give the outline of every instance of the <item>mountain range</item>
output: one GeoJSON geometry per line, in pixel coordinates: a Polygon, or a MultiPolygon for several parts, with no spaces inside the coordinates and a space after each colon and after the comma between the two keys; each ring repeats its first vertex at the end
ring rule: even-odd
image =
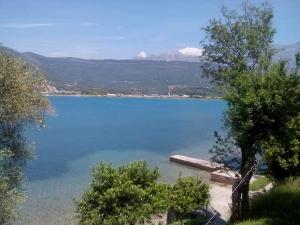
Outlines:
{"type": "Polygon", "coordinates": [[[202,76],[201,66],[201,62],[180,59],[180,60],[144,59],[118,60],[109,59],[101,60],[91,60],[67,57],[58,58],[42,56],[31,52],[21,53],[1,46],[2,50],[23,58],[29,62],[41,68],[45,71],[46,77],[56,89],[62,89],[66,90],[79,91],[86,93],[110,93],[133,94],[153,94],[166,95],[170,91],[174,94],[216,95],[217,93],[211,84],[209,79],[202,76]]]}
{"type": "MultiPolygon", "coordinates": [[[[47,80],[55,87],[60,90],[79,91],[83,93],[92,94],[120,93],[123,94],[154,94],[165,95],[169,93],[183,95],[181,94],[191,95],[214,96],[219,95],[218,91],[210,84],[210,80],[202,75],[201,66],[201,61],[198,57],[186,56],[177,52],[166,53],[158,55],[151,55],[146,58],[136,58],[128,60],[115,60],[111,59],[97,60],[92,60],[68,57],[63,57],[57,58],[44,56],[30,52],[21,53],[9,48],[0,46],[0,51],[4,51],[24,59],[45,71],[47,80]]],[[[292,45],[276,46],[277,51],[274,59],[287,59],[290,65],[294,65],[294,54],[300,51],[300,42],[292,45]]]]}

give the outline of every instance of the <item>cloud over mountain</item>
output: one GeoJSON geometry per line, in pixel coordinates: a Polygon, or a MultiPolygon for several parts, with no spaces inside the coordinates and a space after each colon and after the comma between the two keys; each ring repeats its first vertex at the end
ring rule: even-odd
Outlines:
{"type": "Polygon", "coordinates": [[[145,59],[147,56],[146,52],[142,51],[138,54],[139,59],[140,58],[141,58],[145,59]]]}
{"type": "Polygon", "coordinates": [[[203,52],[203,49],[199,48],[188,47],[180,49],[177,51],[184,55],[189,56],[201,56],[203,52]]]}

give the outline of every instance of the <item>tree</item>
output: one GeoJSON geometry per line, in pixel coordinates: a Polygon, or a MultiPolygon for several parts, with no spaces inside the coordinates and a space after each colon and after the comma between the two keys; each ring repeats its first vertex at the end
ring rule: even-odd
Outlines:
{"type": "Polygon", "coordinates": [[[244,71],[250,71],[256,69],[263,71],[269,66],[274,50],[272,47],[273,38],[275,31],[272,27],[273,12],[271,6],[264,2],[260,7],[256,7],[245,2],[242,6],[242,14],[240,15],[235,11],[223,7],[221,11],[223,16],[223,20],[219,19],[212,19],[209,24],[209,25],[203,28],[206,35],[205,40],[202,42],[204,50],[203,55],[205,62],[202,68],[207,76],[211,76],[216,84],[220,84],[224,87],[234,85],[235,77],[244,71]]]}
{"type": "Polygon", "coordinates": [[[181,221],[181,225],[184,218],[195,211],[195,210],[208,205],[209,201],[209,187],[207,184],[203,183],[201,179],[194,177],[189,177],[183,178],[179,177],[177,181],[172,187],[172,192],[170,196],[170,201],[171,209],[175,212],[175,217],[181,221]]]}
{"type": "Polygon", "coordinates": [[[157,180],[159,177],[159,172],[157,168],[151,170],[146,163],[142,161],[137,161],[128,165],[115,168],[110,164],[99,163],[92,171],[92,182],[87,191],[82,196],[80,200],[76,201],[76,213],[79,220],[79,224],[84,225],[93,225],[130,224],[143,223],[148,220],[154,215],[167,210],[168,204],[169,185],[157,184],[157,180]]]}
{"type": "Polygon", "coordinates": [[[47,83],[43,75],[35,68],[19,58],[14,57],[4,53],[0,53],[0,127],[1,135],[8,135],[23,126],[34,123],[35,124],[42,124],[46,112],[50,111],[50,105],[46,97],[42,96],[41,93],[47,83]]]}
{"type": "Polygon", "coordinates": [[[237,220],[245,217],[249,207],[249,183],[253,173],[252,169],[255,165],[256,161],[255,155],[261,150],[261,141],[268,133],[271,128],[268,123],[271,123],[270,118],[264,118],[265,114],[264,101],[255,102],[260,99],[255,92],[260,86],[255,86],[261,77],[265,75],[270,66],[273,52],[272,43],[275,31],[272,27],[272,22],[273,14],[272,9],[268,4],[264,3],[261,7],[257,7],[244,3],[242,9],[242,14],[238,15],[235,11],[230,11],[225,8],[222,8],[223,20],[219,20],[213,19],[208,26],[204,28],[206,35],[206,39],[203,43],[204,47],[204,51],[203,55],[206,62],[203,67],[205,74],[211,77],[216,84],[222,86],[225,93],[225,99],[228,103],[228,109],[226,113],[225,125],[234,139],[241,152],[241,163],[240,170],[242,182],[237,190],[237,198],[233,198],[233,206],[232,219],[237,220]]]}
{"type": "Polygon", "coordinates": [[[269,170],[274,177],[282,179],[290,175],[296,175],[299,170],[299,128],[298,121],[300,110],[300,82],[299,77],[294,74],[289,74],[285,68],[285,62],[280,62],[272,65],[263,76],[256,71],[241,74],[237,80],[237,86],[229,89],[225,98],[229,103],[229,109],[227,115],[227,120],[239,146],[243,146],[246,143],[253,143],[251,150],[246,153],[248,158],[244,161],[251,159],[254,163],[249,163],[254,166],[256,160],[255,155],[262,150],[264,160],[266,160],[269,170]]]}
{"type": "Polygon", "coordinates": [[[272,108],[277,110],[273,112],[276,117],[273,116],[273,119],[276,123],[276,128],[272,129],[269,136],[261,143],[264,151],[264,158],[267,163],[270,175],[276,180],[283,180],[288,177],[293,176],[300,176],[300,78],[297,74],[297,70],[289,74],[285,66],[285,62],[282,62],[275,65],[274,64],[265,79],[264,89],[269,92],[269,95],[277,96],[272,104],[272,108]]]}
{"type": "MultiPolygon", "coordinates": [[[[245,108],[253,113],[255,105],[259,105],[264,108],[264,119],[269,118],[269,121],[273,121],[276,127],[271,128],[267,128],[265,138],[261,138],[261,150],[258,155],[263,159],[259,169],[265,168],[266,164],[270,176],[275,180],[282,180],[291,176],[298,176],[300,173],[300,156],[299,151],[300,141],[300,108],[299,104],[300,100],[300,78],[297,74],[297,68],[294,72],[286,69],[286,62],[282,61],[276,64],[273,64],[264,76],[257,76],[257,81],[249,80],[245,83],[251,83],[251,88],[245,86],[241,83],[239,88],[244,89],[248,96],[257,96],[252,101],[253,105],[249,104],[248,106],[244,105],[245,108]],[[261,93],[265,93],[263,97],[261,93]],[[253,86],[255,82],[256,87],[253,86]]],[[[212,160],[216,162],[224,163],[226,167],[233,169],[240,165],[241,160],[240,151],[233,137],[229,132],[225,138],[216,133],[215,135],[217,139],[210,153],[213,153],[212,160]]],[[[236,99],[228,99],[231,101],[239,102],[246,94],[242,96],[240,92],[236,99]]],[[[241,118],[236,118],[237,121],[241,118]]]]}
{"type": "Polygon", "coordinates": [[[15,218],[17,205],[21,202],[22,197],[24,193],[21,187],[22,175],[22,166],[30,156],[30,151],[25,140],[22,135],[23,128],[28,125],[37,124],[39,125],[43,123],[45,113],[51,109],[46,97],[42,96],[41,91],[47,83],[44,77],[39,71],[19,58],[12,56],[5,52],[1,52],[0,55],[0,148],[1,152],[0,163],[0,224],[5,224],[15,218]]]}

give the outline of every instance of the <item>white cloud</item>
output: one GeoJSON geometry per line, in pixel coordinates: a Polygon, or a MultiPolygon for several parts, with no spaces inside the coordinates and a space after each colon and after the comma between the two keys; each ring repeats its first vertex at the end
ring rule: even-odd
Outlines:
{"type": "Polygon", "coordinates": [[[9,28],[31,28],[44,27],[48,27],[56,25],[52,23],[12,23],[10,24],[0,24],[0,27],[9,28]]]}
{"type": "Polygon", "coordinates": [[[138,54],[138,57],[142,58],[146,58],[147,56],[146,52],[142,51],[138,54]]]}
{"type": "Polygon", "coordinates": [[[203,49],[199,48],[186,47],[186,48],[179,49],[178,52],[179,52],[184,55],[191,56],[201,56],[203,52],[203,49]]]}

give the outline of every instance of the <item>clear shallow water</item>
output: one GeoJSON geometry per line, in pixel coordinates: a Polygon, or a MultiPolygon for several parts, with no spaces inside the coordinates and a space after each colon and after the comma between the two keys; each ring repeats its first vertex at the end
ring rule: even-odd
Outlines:
{"type": "Polygon", "coordinates": [[[222,100],[164,99],[139,99],[83,97],[51,97],[50,99],[56,111],[56,115],[48,116],[46,122],[46,128],[36,131],[30,131],[29,138],[35,142],[36,150],[36,159],[30,162],[26,169],[28,198],[21,208],[22,214],[22,220],[17,224],[60,224],[74,224],[73,217],[73,198],[79,196],[90,180],[90,168],[100,161],[112,162],[115,166],[137,160],[147,160],[151,165],[159,167],[162,175],[161,180],[171,182],[181,173],[185,175],[197,175],[207,177],[207,174],[169,162],[168,157],[173,154],[182,154],[204,158],[208,158],[208,151],[214,141],[213,132],[220,129],[222,114],[226,106],[222,100]]]}

